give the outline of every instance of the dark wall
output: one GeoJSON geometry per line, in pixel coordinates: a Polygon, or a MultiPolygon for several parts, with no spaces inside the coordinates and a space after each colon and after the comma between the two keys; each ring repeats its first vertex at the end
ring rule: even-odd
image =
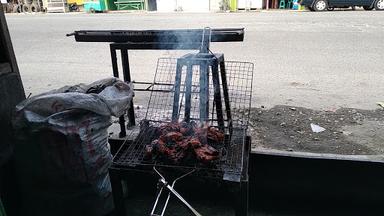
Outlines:
{"type": "MultiPolygon", "coordinates": [[[[6,62],[5,52],[4,54],[4,52],[0,52],[0,63],[5,62],[6,62]]],[[[0,50],[5,50],[5,48],[1,43],[0,46],[0,50]]]]}
{"type": "Polygon", "coordinates": [[[14,110],[15,106],[25,98],[24,91],[18,69],[15,57],[4,14],[1,7],[0,12],[0,102],[0,131],[2,135],[1,137],[0,150],[0,165],[6,161],[7,157],[6,151],[9,151],[9,146],[12,146],[12,138],[11,117],[14,110]]]}
{"type": "Polygon", "coordinates": [[[250,182],[251,208],[256,208],[274,212],[279,211],[296,215],[310,213],[310,215],[376,215],[379,210],[381,211],[384,200],[384,163],[375,162],[309,158],[282,156],[279,155],[251,154],[250,165],[250,182]]]}
{"type": "Polygon", "coordinates": [[[16,214],[16,212],[18,201],[17,188],[15,184],[14,171],[12,161],[12,155],[14,140],[11,119],[16,105],[25,99],[25,95],[15,57],[4,14],[0,6],[0,195],[8,216],[12,216],[16,214]]]}

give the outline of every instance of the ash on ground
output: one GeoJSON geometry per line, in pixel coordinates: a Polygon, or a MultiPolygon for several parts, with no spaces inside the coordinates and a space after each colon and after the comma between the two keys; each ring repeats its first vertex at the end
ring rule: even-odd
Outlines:
{"type": "MultiPolygon", "coordinates": [[[[277,106],[270,109],[260,108],[252,108],[250,115],[250,134],[252,137],[252,149],[272,149],[276,150],[300,152],[323,153],[350,155],[371,155],[384,154],[384,113],[383,109],[373,110],[362,110],[346,108],[342,108],[335,111],[319,111],[299,107],[283,106],[277,106]],[[318,133],[313,132],[311,128],[311,123],[327,129],[325,131],[318,133]]],[[[239,114],[237,110],[234,115],[239,114]]]]}

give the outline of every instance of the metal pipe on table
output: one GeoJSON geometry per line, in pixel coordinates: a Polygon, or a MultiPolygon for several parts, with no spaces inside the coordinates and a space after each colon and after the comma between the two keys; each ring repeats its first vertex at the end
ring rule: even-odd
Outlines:
{"type": "MultiPolygon", "coordinates": [[[[188,39],[188,43],[201,43],[201,37],[203,34],[204,29],[181,29],[179,30],[84,30],[76,31],[66,35],[69,36],[75,36],[75,40],[78,42],[108,42],[125,43],[160,42],[177,43],[182,44],[188,39]]],[[[211,42],[229,42],[244,41],[244,28],[223,28],[221,29],[211,29],[211,42]]]]}
{"type": "Polygon", "coordinates": [[[209,53],[209,46],[211,38],[211,29],[209,27],[205,27],[207,28],[204,28],[202,35],[201,47],[200,48],[200,53],[209,53]]]}

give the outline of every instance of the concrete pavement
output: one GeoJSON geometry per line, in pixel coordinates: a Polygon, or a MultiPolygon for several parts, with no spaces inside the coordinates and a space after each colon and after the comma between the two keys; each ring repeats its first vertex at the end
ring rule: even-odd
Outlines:
{"type": "MultiPolygon", "coordinates": [[[[64,35],[75,30],[96,29],[160,29],[218,27],[246,27],[245,42],[215,44],[211,47],[213,51],[224,52],[228,60],[250,61],[255,64],[253,100],[253,106],[258,107],[262,105],[269,107],[279,104],[295,105],[310,108],[331,110],[341,107],[372,109],[376,108],[376,102],[384,100],[384,73],[384,42],[384,13],[377,11],[339,11],[319,13],[305,12],[274,11],[266,13],[144,13],[78,14],[27,14],[7,15],[7,19],[26,94],[35,94],[65,85],[91,81],[112,75],[108,44],[98,43],[76,43],[73,38],[68,38],[64,35]]],[[[135,80],[152,81],[158,57],[176,57],[184,52],[158,51],[132,51],[130,57],[133,76],[135,80]]],[[[144,98],[137,97],[138,102],[145,104],[144,98]]]]}

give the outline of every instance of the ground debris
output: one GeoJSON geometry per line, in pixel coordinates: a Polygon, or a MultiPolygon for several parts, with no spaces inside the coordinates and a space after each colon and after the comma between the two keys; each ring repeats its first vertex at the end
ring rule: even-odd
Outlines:
{"type": "Polygon", "coordinates": [[[379,106],[384,109],[384,102],[377,102],[378,106],[379,106]]]}
{"type": "Polygon", "coordinates": [[[250,123],[253,146],[253,148],[273,149],[277,150],[288,151],[322,153],[330,153],[347,155],[356,154],[368,155],[373,154],[380,154],[384,153],[384,147],[382,144],[384,141],[384,133],[380,126],[384,125],[384,110],[379,109],[375,110],[363,110],[344,108],[339,109],[331,112],[314,110],[299,107],[285,106],[276,106],[270,109],[253,108],[251,112],[250,123]],[[327,130],[320,133],[314,133],[309,125],[314,122],[327,130]],[[364,132],[368,134],[365,136],[360,134],[364,132]],[[297,115],[292,115],[294,110],[297,115]],[[375,138],[368,138],[372,136],[375,138]]]}
{"type": "MultiPolygon", "coordinates": [[[[320,133],[326,130],[326,129],[318,125],[312,123],[310,124],[312,131],[312,132],[316,133],[320,133]]],[[[327,120],[327,122],[332,122],[329,120],[327,120]]]]}

